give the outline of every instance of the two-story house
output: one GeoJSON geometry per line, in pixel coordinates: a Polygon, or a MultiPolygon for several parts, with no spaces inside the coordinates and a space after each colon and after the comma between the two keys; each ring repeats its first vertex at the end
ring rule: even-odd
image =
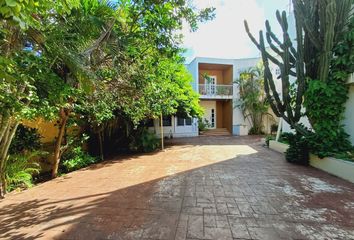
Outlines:
{"type": "MultiPolygon", "coordinates": [[[[190,63],[186,65],[193,77],[192,85],[194,90],[200,94],[200,104],[204,109],[204,115],[202,120],[207,123],[207,127],[210,129],[222,130],[223,133],[230,135],[247,135],[251,124],[245,119],[240,109],[236,107],[236,102],[238,98],[239,91],[238,86],[234,81],[239,77],[239,73],[244,70],[256,66],[259,62],[261,58],[231,59],[208,58],[200,57],[196,57],[190,63]]],[[[163,120],[164,131],[164,136],[169,137],[185,137],[198,136],[198,119],[185,119],[174,116],[165,116],[163,120]]],[[[150,125],[150,129],[160,135],[160,121],[156,120],[150,125]]],[[[265,122],[267,132],[272,123],[273,122],[265,122]]]]}

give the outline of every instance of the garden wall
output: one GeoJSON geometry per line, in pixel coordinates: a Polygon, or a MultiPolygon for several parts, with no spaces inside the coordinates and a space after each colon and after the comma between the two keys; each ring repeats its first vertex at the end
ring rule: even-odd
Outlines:
{"type": "MultiPolygon", "coordinates": [[[[343,160],[330,157],[328,157],[321,159],[317,156],[312,154],[310,154],[310,166],[311,166],[336,176],[354,183],[354,162],[351,162],[343,160]]],[[[270,140],[269,143],[269,148],[276,151],[281,153],[285,153],[285,152],[289,146],[286,144],[270,140]]]]}

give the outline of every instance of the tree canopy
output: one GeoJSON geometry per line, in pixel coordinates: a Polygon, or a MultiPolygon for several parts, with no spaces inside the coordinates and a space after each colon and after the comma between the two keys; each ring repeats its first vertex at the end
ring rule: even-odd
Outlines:
{"type": "Polygon", "coordinates": [[[118,117],[135,125],[148,118],[155,118],[161,114],[178,114],[186,116],[198,116],[202,113],[198,103],[198,97],[193,91],[190,85],[191,78],[183,63],[184,59],[180,57],[182,50],[180,46],[182,36],[178,34],[184,20],[188,22],[192,31],[197,30],[197,23],[213,19],[213,9],[196,9],[186,0],[120,0],[116,1],[94,0],[58,0],[54,1],[38,0],[21,1],[7,0],[0,3],[0,91],[0,151],[2,194],[6,185],[3,173],[6,165],[9,146],[19,123],[24,119],[32,119],[40,117],[57,121],[59,132],[55,145],[53,177],[55,177],[62,152],[61,147],[67,124],[80,124],[87,125],[99,133],[103,131],[106,122],[118,117]]]}

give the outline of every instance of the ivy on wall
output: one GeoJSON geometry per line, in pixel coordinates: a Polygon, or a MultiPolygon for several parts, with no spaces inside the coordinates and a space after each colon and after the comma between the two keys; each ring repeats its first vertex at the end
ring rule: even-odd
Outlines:
{"type": "Polygon", "coordinates": [[[354,17],[348,27],[348,31],[343,35],[343,39],[333,49],[334,57],[331,62],[330,70],[328,78],[326,82],[318,80],[310,80],[305,95],[304,105],[306,108],[306,114],[311,120],[312,127],[315,131],[307,136],[308,141],[312,152],[320,156],[318,157],[333,156],[340,154],[347,153],[347,157],[354,157],[349,154],[354,150],[348,138],[349,135],[345,132],[342,123],[344,116],[345,108],[345,104],[348,98],[348,86],[346,82],[350,74],[354,72],[354,17]]]}

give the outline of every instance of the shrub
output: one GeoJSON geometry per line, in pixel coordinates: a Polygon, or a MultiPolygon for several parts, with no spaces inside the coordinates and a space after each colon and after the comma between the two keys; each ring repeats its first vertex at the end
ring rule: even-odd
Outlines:
{"type": "Polygon", "coordinates": [[[9,156],[8,163],[6,167],[5,172],[8,192],[18,188],[24,189],[33,186],[33,174],[39,174],[40,169],[40,165],[36,162],[32,159],[43,154],[43,152],[37,151],[32,151],[34,152],[29,152],[11,155],[9,156]]]}
{"type": "Polygon", "coordinates": [[[88,152],[83,151],[81,146],[77,147],[75,147],[69,150],[63,154],[62,159],[63,159],[61,168],[63,172],[69,172],[77,170],[85,167],[95,163],[98,161],[97,158],[93,157],[87,153],[88,152]]]}
{"type": "Polygon", "coordinates": [[[285,154],[286,159],[288,162],[303,165],[308,165],[309,163],[309,151],[307,142],[305,138],[299,134],[286,133],[286,139],[289,143],[289,147],[285,154]]]}
{"type": "Polygon", "coordinates": [[[265,138],[265,143],[268,148],[269,146],[269,142],[270,140],[274,140],[276,138],[272,135],[267,135],[265,138]]]}
{"type": "Polygon", "coordinates": [[[199,131],[205,131],[206,129],[210,127],[210,124],[208,120],[206,119],[203,120],[202,118],[199,118],[198,123],[198,127],[199,131]]]}
{"type": "Polygon", "coordinates": [[[17,130],[14,138],[11,144],[9,151],[10,154],[14,154],[22,152],[27,150],[32,151],[40,149],[41,145],[40,139],[42,138],[37,129],[28,127],[21,124],[20,123],[17,130]]]}
{"type": "Polygon", "coordinates": [[[264,135],[264,132],[260,129],[257,127],[251,127],[248,133],[250,135],[264,135]]]}
{"type": "Polygon", "coordinates": [[[294,134],[289,132],[285,132],[281,133],[281,134],[279,138],[279,142],[286,143],[284,144],[289,144],[291,140],[289,139],[292,139],[294,136],[294,134]]]}
{"type": "Polygon", "coordinates": [[[160,142],[159,140],[154,133],[150,132],[146,129],[146,128],[142,127],[136,130],[131,136],[131,143],[130,141],[129,147],[131,151],[146,152],[151,152],[155,150],[160,146],[160,142]]]}

